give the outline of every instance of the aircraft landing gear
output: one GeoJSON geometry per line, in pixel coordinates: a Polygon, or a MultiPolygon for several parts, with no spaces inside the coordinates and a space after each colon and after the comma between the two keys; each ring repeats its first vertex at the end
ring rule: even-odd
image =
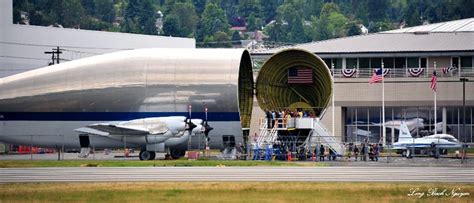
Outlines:
{"type": "Polygon", "coordinates": [[[170,154],[173,159],[178,159],[184,156],[185,156],[186,151],[185,150],[181,150],[173,149],[174,150],[170,150],[170,154]]]}
{"type": "Polygon", "coordinates": [[[142,150],[141,152],[140,150],[139,156],[140,160],[154,160],[156,156],[156,153],[152,151],[148,151],[142,150]]]}

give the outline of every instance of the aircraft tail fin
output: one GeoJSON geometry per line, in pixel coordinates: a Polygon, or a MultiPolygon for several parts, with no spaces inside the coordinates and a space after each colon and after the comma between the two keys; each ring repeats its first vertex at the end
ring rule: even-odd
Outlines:
{"type": "Polygon", "coordinates": [[[399,137],[399,141],[401,140],[408,139],[412,139],[412,137],[409,129],[406,123],[404,122],[402,122],[400,126],[399,137]]]}

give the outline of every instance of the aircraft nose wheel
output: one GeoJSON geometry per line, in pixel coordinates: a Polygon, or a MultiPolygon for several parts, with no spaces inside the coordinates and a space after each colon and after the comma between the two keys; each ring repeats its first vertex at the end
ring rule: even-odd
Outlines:
{"type": "Polygon", "coordinates": [[[149,151],[140,151],[139,156],[140,160],[154,160],[156,155],[155,152],[149,151]]]}

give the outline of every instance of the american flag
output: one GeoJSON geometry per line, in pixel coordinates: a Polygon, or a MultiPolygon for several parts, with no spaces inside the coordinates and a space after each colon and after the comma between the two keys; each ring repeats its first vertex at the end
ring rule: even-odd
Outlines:
{"type": "Polygon", "coordinates": [[[369,84],[371,84],[379,82],[383,80],[383,75],[382,68],[378,68],[380,69],[376,69],[376,70],[373,74],[369,81],[369,84]]]}
{"type": "Polygon", "coordinates": [[[433,73],[431,80],[431,89],[436,92],[437,88],[437,79],[436,70],[434,70],[433,73]]]}
{"type": "Polygon", "coordinates": [[[288,69],[288,84],[312,84],[313,82],[313,78],[312,69],[308,68],[292,68],[288,69]]]}

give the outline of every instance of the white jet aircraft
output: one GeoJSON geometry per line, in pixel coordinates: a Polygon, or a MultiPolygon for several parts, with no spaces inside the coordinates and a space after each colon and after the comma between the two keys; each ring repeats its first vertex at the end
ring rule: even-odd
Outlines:
{"type": "Polygon", "coordinates": [[[410,132],[416,129],[417,128],[424,128],[424,119],[422,118],[415,118],[404,121],[402,120],[393,120],[385,122],[385,127],[388,128],[393,128],[398,129],[400,128],[402,123],[405,123],[408,128],[410,132]]]}
{"type": "Polygon", "coordinates": [[[441,149],[461,148],[462,146],[460,142],[453,136],[448,134],[436,134],[419,138],[413,138],[406,123],[402,122],[400,126],[400,129],[398,142],[393,143],[393,149],[402,150],[406,150],[407,157],[410,156],[410,149],[428,149],[436,147],[436,148],[441,149]]]}
{"type": "MultiPolygon", "coordinates": [[[[385,122],[385,126],[387,129],[392,128],[399,130],[402,122],[405,122],[410,132],[416,129],[424,128],[424,119],[422,118],[412,118],[414,119],[409,119],[404,121],[402,120],[392,120],[385,122]]],[[[356,128],[358,129],[352,133],[359,136],[368,137],[372,137],[373,135],[371,131],[365,130],[360,128],[356,128]]],[[[376,126],[382,126],[382,124],[380,123],[370,123],[371,125],[376,126]]],[[[359,122],[356,124],[363,125],[361,126],[366,125],[368,124],[364,122],[359,122]]]]}

